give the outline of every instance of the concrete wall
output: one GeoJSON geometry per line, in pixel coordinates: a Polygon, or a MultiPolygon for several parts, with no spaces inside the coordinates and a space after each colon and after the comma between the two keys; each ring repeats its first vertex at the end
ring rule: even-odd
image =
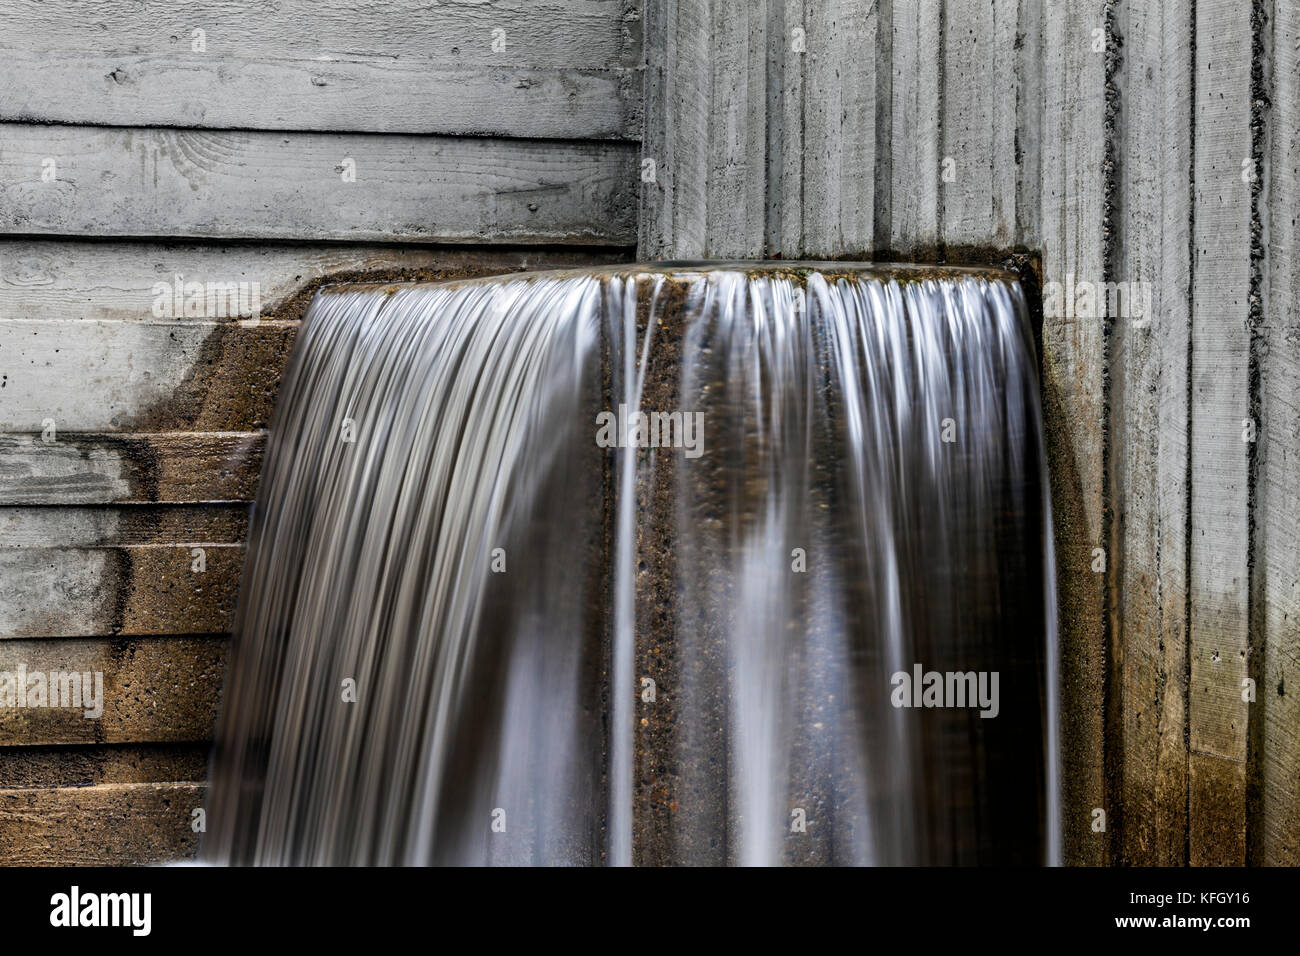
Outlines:
{"type": "Polygon", "coordinates": [[[0,710],[0,859],[12,863],[138,861],[166,858],[192,848],[191,809],[198,806],[264,434],[280,374],[308,295],[324,278],[433,277],[632,258],[635,239],[641,96],[640,12],[631,0],[394,0],[382,3],[294,0],[278,3],[0,0],[0,669],[103,671],[106,702],[98,721],[51,709],[0,710]],[[184,282],[258,283],[261,320],[172,309],[154,288],[184,282]]]}
{"type": "Polygon", "coordinates": [[[1295,313],[1300,285],[1300,7],[1289,0],[762,0],[659,0],[647,9],[646,156],[655,159],[656,181],[642,197],[641,252],[651,257],[820,257],[994,260],[1013,248],[1039,257],[1042,284],[1140,282],[1152,305],[1144,316],[1117,302],[1090,318],[1085,307],[1049,309],[1043,328],[1045,394],[1053,462],[1063,622],[1067,856],[1082,863],[1300,864],[1300,459],[1300,320],[1295,313]],[[1104,833],[1093,828],[1095,807],[1108,813],[1104,833]]]}
{"type": "Polygon", "coordinates": [[[253,4],[0,0],[0,590],[0,668],[20,660],[102,667],[115,681],[113,719],[64,723],[30,712],[0,718],[0,848],[6,860],[145,859],[175,853],[197,794],[262,431],[306,288],[325,275],[421,275],[626,257],[638,235],[643,257],[758,256],[991,260],[1018,249],[1037,262],[1043,284],[1136,282],[1151,295],[1151,311],[1060,309],[1044,317],[1044,381],[1053,457],[1062,602],[1069,858],[1082,863],[1300,863],[1300,475],[1295,452],[1299,431],[1300,7],[1286,0],[648,0],[643,18],[633,0],[253,4]],[[264,321],[153,316],[153,283],[185,279],[261,282],[264,321]],[[203,578],[190,571],[193,546],[208,554],[203,578]]]}

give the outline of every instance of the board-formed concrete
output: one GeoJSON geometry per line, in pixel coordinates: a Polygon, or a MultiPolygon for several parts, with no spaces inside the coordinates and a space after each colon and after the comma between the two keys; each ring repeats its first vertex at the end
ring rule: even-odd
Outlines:
{"type": "MultiPolygon", "coordinates": [[[[107,640],[117,611],[76,568],[124,567],[121,550],[193,544],[194,523],[122,511],[249,500],[256,485],[263,422],[307,289],[327,277],[419,277],[628,259],[635,233],[641,258],[777,256],[996,262],[1015,249],[1034,259],[1045,302],[1042,369],[1055,492],[1062,627],[1067,857],[1078,863],[1300,863],[1300,607],[1299,320],[1300,10],[1284,0],[646,0],[574,0],[362,4],[319,1],[238,12],[221,0],[176,5],[171,17],[126,2],[0,0],[0,428],[0,506],[66,512],[63,525],[7,514],[5,547],[31,547],[25,582],[57,574],[46,601],[79,594],[66,613],[107,640]],[[154,314],[158,287],[257,282],[268,327],[184,310],[154,314]],[[68,578],[34,560],[53,547],[68,578]]],[[[24,808],[114,804],[117,790],[164,778],[169,752],[140,767],[108,748],[95,750],[97,792],[21,802],[24,808]]],[[[67,784],[59,763],[11,750],[26,786],[67,784]]],[[[143,840],[157,856],[192,841],[143,840]]],[[[164,818],[131,801],[142,827],[164,818]]],[[[27,606],[0,626],[41,617],[27,606]]],[[[175,773],[194,778],[188,752],[175,773]]],[[[86,834],[108,842],[119,827],[86,834]]]]}
{"type": "Polygon", "coordinates": [[[0,670],[49,664],[104,674],[105,713],[90,721],[52,710],[6,711],[0,722],[0,761],[13,771],[0,782],[0,857],[11,863],[148,862],[194,851],[190,809],[201,804],[204,757],[219,692],[247,525],[275,394],[308,299],[327,280],[439,278],[629,260],[635,243],[641,95],[641,13],[635,0],[397,0],[382,3],[294,0],[276,4],[0,1],[0,670]]]}
{"type": "Polygon", "coordinates": [[[1298,15],[1282,0],[992,0],[817,0],[658,0],[647,5],[645,125],[640,237],[645,258],[782,256],[993,262],[1012,249],[1037,257],[1044,298],[1043,381],[1053,468],[1062,627],[1067,858],[1076,863],[1300,863],[1300,729],[1293,688],[1300,679],[1300,578],[1295,547],[1300,478],[1296,392],[1300,345],[1297,323],[1298,15]]]}

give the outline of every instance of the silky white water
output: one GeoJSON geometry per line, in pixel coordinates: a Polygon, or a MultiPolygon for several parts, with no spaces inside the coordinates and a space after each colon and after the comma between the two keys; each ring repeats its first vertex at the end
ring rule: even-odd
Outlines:
{"type": "Polygon", "coordinates": [[[211,775],[204,860],[254,864],[1059,863],[1054,569],[1034,345],[1020,286],[1008,273],[803,264],[706,265],[685,263],[321,293],[312,305],[279,397],[253,521],[211,775]],[[920,690],[932,672],[973,699],[920,690]]]}

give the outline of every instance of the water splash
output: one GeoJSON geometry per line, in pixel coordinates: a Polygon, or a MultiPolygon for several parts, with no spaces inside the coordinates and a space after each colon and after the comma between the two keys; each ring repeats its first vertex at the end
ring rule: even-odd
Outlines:
{"type": "Polygon", "coordinates": [[[1003,273],[823,265],[705,266],[682,264],[323,294],[314,302],[280,396],[252,530],[213,766],[205,860],[262,864],[923,863],[1059,862],[1054,572],[1033,344],[1019,285],[1003,273]],[[922,671],[999,674],[999,715],[987,720],[974,707],[893,707],[894,676],[922,671]],[[597,416],[621,406],[629,415],[658,413],[662,434],[620,421],[616,443],[598,441],[597,416]],[[704,424],[702,455],[684,454],[671,429],[698,412],[704,424]]]}

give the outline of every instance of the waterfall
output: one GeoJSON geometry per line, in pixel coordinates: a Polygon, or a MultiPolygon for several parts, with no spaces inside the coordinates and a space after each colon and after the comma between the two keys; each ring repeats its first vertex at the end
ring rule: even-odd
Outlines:
{"type": "Polygon", "coordinates": [[[1055,579],[1034,343],[1019,282],[999,270],[829,264],[667,264],[423,285],[326,289],[313,301],[280,393],[252,523],[211,774],[203,858],[234,864],[786,864],[1059,863],[1055,579]]]}

